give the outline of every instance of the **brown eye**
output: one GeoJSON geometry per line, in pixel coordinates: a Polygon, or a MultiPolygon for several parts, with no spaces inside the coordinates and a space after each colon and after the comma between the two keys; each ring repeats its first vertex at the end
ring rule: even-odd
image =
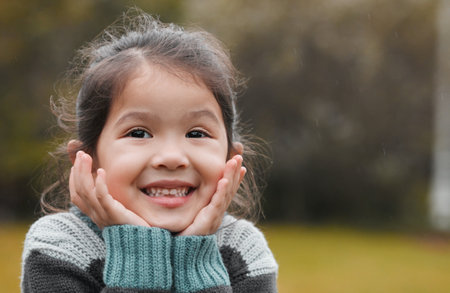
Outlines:
{"type": "Polygon", "coordinates": [[[126,136],[136,138],[150,138],[153,136],[150,133],[145,130],[141,129],[134,129],[129,132],[128,132],[126,136]]]}
{"type": "Polygon", "coordinates": [[[187,138],[200,138],[211,137],[206,132],[199,130],[195,130],[188,132],[186,135],[187,138]]]}

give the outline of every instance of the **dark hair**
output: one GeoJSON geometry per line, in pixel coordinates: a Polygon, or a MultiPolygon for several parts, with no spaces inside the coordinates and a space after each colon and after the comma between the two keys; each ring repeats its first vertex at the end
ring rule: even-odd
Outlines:
{"type": "MultiPolygon", "coordinates": [[[[244,146],[244,165],[248,171],[239,190],[229,208],[229,213],[239,217],[246,217],[255,221],[260,211],[260,191],[262,183],[259,179],[255,166],[264,156],[253,147],[259,145],[247,140],[250,136],[242,134],[236,109],[237,92],[243,84],[237,71],[231,62],[229,54],[215,37],[201,29],[189,30],[173,24],[166,24],[135,8],[125,13],[121,19],[109,27],[97,38],[79,51],[73,63],[74,67],[69,71],[66,79],[72,85],[65,95],[60,95],[58,100],[51,100],[52,109],[58,119],[58,124],[71,135],[68,139],[78,139],[81,143],[80,149],[91,154],[95,153],[97,142],[106,121],[112,101],[120,94],[129,79],[143,61],[162,66],[169,71],[190,73],[195,78],[201,80],[214,95],[221,109],[227,135],[229,154],[233,148],[232,141],[240,141],[244,146]]],[[[53,179],[55,183],[45,190],[41,197],[41,206],[45,212],[49,212],[67,209],[70,203],[68,188],[68,158],[66,148],[67,140],[52,154],[57,160],[59,178],[53,179]],[[66,160],[61,160],[62,155],[66,160]]]]}

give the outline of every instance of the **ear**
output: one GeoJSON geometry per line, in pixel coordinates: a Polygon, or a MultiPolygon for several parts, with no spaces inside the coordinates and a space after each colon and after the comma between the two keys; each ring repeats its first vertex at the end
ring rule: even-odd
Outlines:
{"type": "Polygon", "coordinates": [[[238,142],[233,142],[232,145],[233,146],[230,152],[230,158],[236,155],[242,155],[244,150],[244,147],[242,143],[238,142]]]}
{"type": "Polygon", "coordinates": [[[82,143],[81,141],[77,140],[70,140],[68,144],[67,145],[67,152],[72,163],[73,164],[74,164],[76,157],[76,155],[77,151],[81,149],[82,143]]]}

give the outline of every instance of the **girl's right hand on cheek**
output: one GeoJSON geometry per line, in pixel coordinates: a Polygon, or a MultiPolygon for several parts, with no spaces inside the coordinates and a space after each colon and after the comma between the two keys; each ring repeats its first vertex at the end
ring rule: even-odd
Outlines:
{"type": "Polygon", "coordinates": [[[120,202],[116,200],[109,194],[106,182],[106,174],[104,169],[97,169],[97,175],[95,179],[92,173],[92,158],[87,154],[82,151],[78,151],[74,164],[71,169],[69,181],[70,196],[72,203],[76,205],[83,213],[90,217],[93,222],[101,229],[107,226],[128,224],[132,225],[149,226],[147,222],[137,215],[123,206],[120,202]]]}

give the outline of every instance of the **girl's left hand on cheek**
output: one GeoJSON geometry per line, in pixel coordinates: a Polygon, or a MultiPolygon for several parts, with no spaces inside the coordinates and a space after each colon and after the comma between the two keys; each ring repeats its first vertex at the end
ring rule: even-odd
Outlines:
{"type": "Polygon", "coordinates": [[[207,235],[214,234],[220,226],[223,217],[234,196],[238,190],[241,182],[244,177],[246,172],[246,168],[241,166],[243,159],[241,155],[236,155],[227,162],[224,169],[224,175],[218,182],[216,191],[213,195],[208,205],[199,211],[192,224],[178,234],[179,235],[207,235]]]}

